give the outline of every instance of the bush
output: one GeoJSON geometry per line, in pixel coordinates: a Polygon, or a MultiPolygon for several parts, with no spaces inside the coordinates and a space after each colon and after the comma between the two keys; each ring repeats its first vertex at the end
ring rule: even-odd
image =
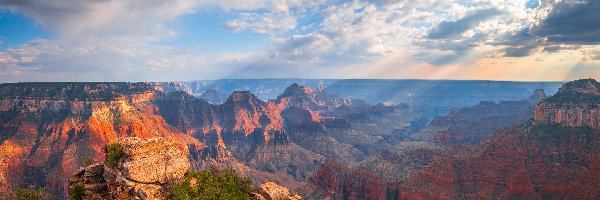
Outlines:
{"type": "Polygon", "coordinates": [[[104,151],[106,154],[106,158],[105,165],[109,167],[113,167],[116,166],[119,160],[120,159],[125,155],[123,150],[123,146],[118,143],[111,143],[104,147],[104,151]]]}
{"type": "Polygon", "coordinates": [[[46,191],[42,188],[38,188],[29,187],[25,188],[20,188],[16,190],[16,200],[47,200],[52,199],[52,195],[46,191]]]}
{"type": "Polygon", "coordinates": [[[241,177],[231,170],[219,171],[221,170],[209,170],[211,171],[190,172],[186,173],[184,182],[173,187],[172,191],[173,199],[176,200],[190,200],[217,199],[240,200],[244,200],[249,198],[249,194],[253,191],[251,178],[245,177],[241,177]]]}
{"type": "Polygon", "coordinates": [[[85,187],[79,183],[70,183],[69,191],[70,199],[75,200],[82,200],[85,192],[85,187]]]}

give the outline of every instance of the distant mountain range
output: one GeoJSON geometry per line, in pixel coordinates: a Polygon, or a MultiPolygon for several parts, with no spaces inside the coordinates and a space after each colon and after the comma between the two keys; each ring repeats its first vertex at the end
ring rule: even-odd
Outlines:
{"type": "Polygon", "coordinates": [[[442,80],[396,80],[374,79],[222,79],[224,80],[201,81],[167,82],[150,83],[163,92],[184,91],[194,96],[200,96],[208,90],[214,90],[224,94],[229,94],[235,91],[250,91],[263,101],[276,98],[288,86],[295,83],[313,88],[324,88],[328,93],[355,99],[360,99],[370,104],[385,103],[406,103],[415,109],[429,114],[433,116],[448,112],[451,108],[475,105],[481,101],[513,101],[525,99],[537,89],[543,89],[549,96],[555,93],[563,82],[522,82],[500,81],[480,81],[442,80]]]}

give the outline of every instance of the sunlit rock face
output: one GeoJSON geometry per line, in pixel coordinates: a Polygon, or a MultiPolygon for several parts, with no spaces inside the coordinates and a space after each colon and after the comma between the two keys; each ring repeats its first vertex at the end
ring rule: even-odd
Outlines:
{"type": "Polygon", "coordinates": [[[2,120],[0,120],[0,148],[8,150],[0,152],[0,161],[1,185],[3,191],[12,191],[17,187],[27,184],[39,187],[44,187],[55,194],[59,198],[66,196],[68,177],[86,162],[100,162],[105,158],[101,148],[106,144],[122,137],[130,137],[149,138],[165,136],[172,136],[178,140],[182,140],[186,144],[194,144],[200,148],[204,147],[202,143],[179,132],[168,125],[162,117],[152,114],[154,107],[151,103],[158,94],[145,84],[131,83],[22,83],[18,84],[2,84],[0,88],[1,96],[0,103],[2,120]]]}
{"type": "Polygon", "coordinates": [[[277,184],[273,182],[269,182],[262,184],[258,187],[256,195],[256,199],[260,200],[264,199],[265,200],[277,200],[281,199],[288,200],[300,200],[304,199],[300,196],[296,194],[290,193],[289,189],[282,187],[277,184]]]}
{"type": "Polygon", "coordinates": [[[70,183],[71,191],[78,185],[85,188],[84,192],[83,199],[125,199],[129,198],[134,199],[166,199],[170,197],[171,187],[184,180],[184,175],[190,168],[190,163],[186,154],[181,150],[179,145],[173,139],[167,138],[163,138],[141,139],[133,137],[119,139],[115,142],[123,147],[123,155],[117,162],[116,166],[109,166],[105,164],[97,164],[83,169],[73,175],[70,183]]]}
{"type": "Polygon", "coordinates": [[[600,83],[592,79],[583,79],[567,83],[560,88],[557,94],[540,103],[535,109],[534,120],[538,122],[552,122],[561,124],[565,126],[570,126],[574,127],[579,126],[588,126],[594,129],[600,129],[600,83]]]}

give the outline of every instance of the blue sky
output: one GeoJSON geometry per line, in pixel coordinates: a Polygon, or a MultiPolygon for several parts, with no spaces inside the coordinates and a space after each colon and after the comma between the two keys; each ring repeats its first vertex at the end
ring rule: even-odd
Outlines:
{"type": "Polygon", "coordinates": [[[0,12],[0,39],[1,43],[0,50],[4,50],[8,48],[17,48],[21,45],[31,40],[45,38],[51,38],[52,36],[51,31],[42,26],[38,24],[34,21],[19,13],[13,13],[8,10],[4,10],[0,12]]]}
{"type": "Polygon", "coordinates": [[[600,78],[600,16],[596,11],[600,9],[599,1],[551,0],[419,0],[339,1],[317,0],[233,0],[227,1],[205,0],[108,0],[102,1],[0,0],[0,82],[31,81],[158,81],[239,78],[394,78],[518,80],[526,81],[549,80],[567,80],[581,78],[600,78]]]}

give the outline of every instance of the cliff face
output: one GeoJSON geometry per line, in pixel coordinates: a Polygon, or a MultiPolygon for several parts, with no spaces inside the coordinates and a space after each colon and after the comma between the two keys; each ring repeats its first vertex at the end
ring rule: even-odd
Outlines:
{"type": "Polygon", "coordinates": [[[569,126],[573,127],[580,126],[588,126],[596,129],[600,129],[600,83],[592,79],[583,79],[567,83],[562,87],[560,88],[558,93],[547,100],[537,105],[534,116],[534,120],[540,122],[552,122],[561,124],[565,126],[569,126]]]}
{"type": "Polygon", "coordinates": [[[22,84],[3,84],[0,88],[2,95],[0,102],[0,128],[0,147],[6,151],[0,151],[0,189],[4,191],[11,191],[15,188],[27,184],[45,188],[53,192],[58,198],[66,196],[66,189],[68,181],[68,176],[77,170],[78,166],[83,166],[85,162],[100,162],[103,158],[102,147],[107,143],[122,137],[134,136],[141,138],[147,138],[165,136],[172,136],[186,144],[194,144],[200,149],[205,147],[197,140],[181,133],[169,126],[162,117],[150,113],[154,108],[149,103],[155,98],[156,93],[143,84],[117,83],[24,83],[22,84]]]}
{"type": "Polygon", "coordinates": [[[579,80],[565,84],[556,95],[544,100],[537,105],[533,120],[518,126],[511,127],[500,130],[489,140],[483,143],[465,147],[471,150],[471,154],[466,156],[448,157],[434,161],[422,170],[408,177],[402,185],[400,194],[402,198],[441,199],[512,199],[516,198],[535,199],[600,199],[600,184],[596,181],[600,176],[600,130],[597,126],[597,115],[583,113],[594,113],[597,104],[598,84],[595,80],[579,80]]]}
{"type": "Polygon", "coordinates": [[[600,197],[599,184],[596,180],[600,177],[600,149],[597,145],[600,141],[599,133],[588,128],[574,127],[563,127],[557,124],[541,124],[529,123],[522,126],[503,130],[499,132],[489,141],[473,147],[481,149],[480,153],[476,153],[474,157],[452,157],[436,160],[421,171],[408,177],[402,186],[401,195],[406,198],[439,199],[512,199],[516,198],[535,199],[555,198],[564,199],[596,199],[600,197]]]}
{"type": "Polygon", "coordinates": [[[327,94],[322,88],[316,91],[297,85],[292,85],[280,99],[264,102],[249,92],[233,92],[222,105],[214,105],[183,92],[163,93],[144,83],[23,83],[0,85],[0,149],[0,190],[11,191],[26,184],[47,188],[60,198],[66,196],[67,177],[86,163],[104,160],[103,146],[124,137],[154,138],[159,137],[170,137],[178,141],[190,160],[192,169],[206,169],[214,165],[236,168],[259,181],[279,181],[284,186],[293,188],[300,185],[299,181],[306,181],[311,173],[316,171],[326,157],[338,158],[345,163],[358,162],[397,142],[397,131],[409,129],[418,116],[405,105],[388,106],[381,105],[371,106],[359,101],[327,94]]]}
{"type": "Polygon", "coordinates": [[[166,199],[171,195],[170,192],[172,186],[183,181],[184,175],[190,168],[190,163],[186,154],[174,140],[169,138],[162,138],[142,139],[131,137],[117,140],[115,144],[119,144],[122,148],[122,154],[113,166],[106,164],[96,164],[81,170],[74,174],[70,182],[70,190],[73,191],[83,187],[82,199],[166,199]]]}
{"type": "Polygon", "coordinates": [[[503,127],[520,124],[530,119],[534,111],[536,104],[547,97],[542,89],[537,89],[533,95],[526,99],[518,101],[502,101],[498,103],[484,101],[475,106],[455,109],[446,115],[433,118],[429,124],[422,130],[418,133],[411,135],[411,138],[422,141],[435,140],[440,143],[445,144],[474,144],[487,139],[497,130],[503,127]]]}
{"type": "MultiPolygon", "coordinates": [[[[318,199],[328,198],[333,199],[596,199],[600,198],[600,184],[597,180],[600,175],[600,129],[593,127],[594,123],[579,125],[578,118],[564,119],[560,124],[535,118],[520,125],[500,129],[493,134],[491,138],[477,144],[452,146],[443,146],[438,143],[419,143],[409,144],[404,142],[362,162],[356,167],[348,167],[334,162],[325,164],[308,183],[299,190],[306,197],[318,199]]],[[[569,108],[576,108],[589,112],[595,112],[585,107],[590,105],[590,98],[573,95],[561,97],[563,102],[569,102],[569,108]]],[[[573,91],[596,95],[595,89],[590,89],[589,84],[576,83],[569,83],[559,92],[573,91]]],[[[456,112],[454,118],[468,121],[471,117],[480,115],[481,109],[469,109],[456,112]]],[[[537,107],[545,105],[557,105],[556,100],[551,97],[540,102],[537,107]]],[[[595,115],[580,115],[582,121],[594,120],[595,115]]],[[[488,103],[492,110],[497,110],[498,104],[488,103]]],[[[540,100],[539,98],[522,105],[531,105],[540,100]]],[[[479,105],[475,107],[486,107],[486,105],[479,105]]]]}
{"type": "Polygon", "coordinates": [[[310,179],[308,184],[299,189],[299,192],[305,197],[309,199],[391,199],[398,190],[398,185],[391,180],[379,177],[363,169],[351,169],[335,161],[331,160],[323,165],[310,179]]]}

